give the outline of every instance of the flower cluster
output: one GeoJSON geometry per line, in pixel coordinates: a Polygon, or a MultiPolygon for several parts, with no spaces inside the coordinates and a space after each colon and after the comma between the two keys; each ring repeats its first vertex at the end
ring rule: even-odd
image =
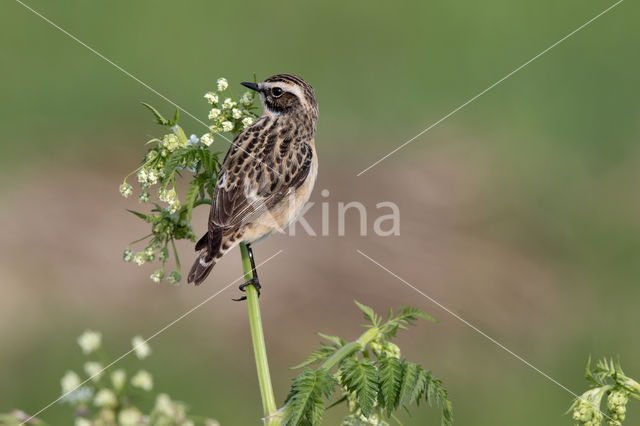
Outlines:
{"type": "Polygon", "coordinates": [[[608,416],[610,417],[609,424],[611,426],[616,426],[620,425],[624,422],[626,415],[626,406],[629,400],[629,396],[628,392],[622,389],[618,389],[610,393],[607,398],[607,402],[608,416]]]}
{"type": "Polygon", "coordinates": [[[598,362],[592,371],[590,359],[587,365],[586,372],[586,379],[591,383],[592,387],[576,400],[571,407],[574,420],[579,421],[578,426],[599,426],[605,417],[608,426],[621,426],[626,419],[627,406],[630,396],[636,399],[640,399],[640,383],[625,375],[619,362],[603,359],[598,362]],[[605,395],[607,396],[606,413],[601,412],[601,403],[605,395]]]}
{"type": "MultiPolygon", "coordinates": [[[[83,364],[84,375],[81,375],[72,370],[67,371],[61,379],[62,396],[61,401],[75,407],[75,426],[111,426],[168,425],[191,426],[195,424],[188,414],[186,405],[180,402],[174,401],[165,393],[161,393],[156,396],[154,406],[150,413],[146,414],[131,403],[145,397],[146,399],[153,398],[150,394],[154,386],[152,374],[143,369],[138,369],[135,374],[129,375],[125,369],[119,368],[109,372],[103,364],[94,360],[89,360],[83,364]]],[[[100,332],[87,330],[77,339],[84,355],[99,354],[104,355],[100,332]]],[[[145,359],[152,353],[146,340],[136,335],[132,340],[132,350],[140,360],[145,359]]],[[[217,421],[209,419],[205,421],[205,426],[218,426],[217,421]]]]}
{"type": "Polygon", "coordinates": [[[237,133],[253,124],[258,116],[255,111],[256,107],[254,106],[255,96],[255,92],[245,92],[237,101],[233,96],[229,87],[228,81],[224,78],[217,79],[217,91],[209,91],[203,96],[211,106],[211,108],[207,117],[214,122],[209,128],[210,132],[207,136],[207,143],[213,142],[213,134],[234,132],[237,133]]]}
{"type": "Polygon", "coordinates": [[[586,392],[574,403],[573,410],[573,419],[579,422],[584,426],[599,426],[604,418],[603,414],[600,410],[600,402],[604,391],[600,388],[595,388],[586,392]]]}
{"type": "Polygon", "coordinates": [[[128,210],[151,225],[151,233],[144,237],[129,244],[123,253],[123,260],[140,266],[157,261],[163,265],[150,273],[149,278],[157,284],[164,280],[177,285],[182,279],[181,266],[175,246],[175,240],[185,239],[196,240],[191,224],[192,211],[197,206],[210,204],[220,166],[217,153],[211,152],[210,147],[216,133],[230,133],[234,136],[256,120],[255,94],[249,91],[236,100],[233,96],[225,77],[217,80],[217,91],[208,92],[205,96],[211,107],[209,118],[215,121],[208,132],[200,136],[192,134],[188,137],[179,125],[177,111],[172,120],[167,119],[151,106],[144,104],[153,114],[159,124],[168,128],[170,132],[146,142],[149,147],[142,160],[141,165],[127,176],[119,187],[120,193],[126,198],[133,196],[134,188],[126,179],[134,176],[140,187],[139,202],[145,204],[156,200],[149,214],[128,210]],[[184,178],[191,174],[187,189],[180,198],[178,177],[184,178]],[[172,250],[175,258],[175,269],[165,273],[165,267],[172,250]],[[147,241],[145,246],[136,253],[131,246],[142,241],[147,241]]]}

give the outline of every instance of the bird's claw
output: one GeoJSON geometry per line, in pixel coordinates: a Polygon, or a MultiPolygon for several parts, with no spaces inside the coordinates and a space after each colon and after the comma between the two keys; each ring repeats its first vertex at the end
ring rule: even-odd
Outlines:
{"type": "MultiPolygon", "coordinates": [[[[260,292],[261,286],[259,282],[259,281],[254,278],[252,278],[239,286],[239,290],[243,292],[246,292],[246,287],[250,285],[252,285],[256,288],[258,295],[259,298],[260,296],[260,292]]],[[[234,301],[242,301],[247,299],[245,295],[241,297],[236,299],[231,299],[234,301]]]]}

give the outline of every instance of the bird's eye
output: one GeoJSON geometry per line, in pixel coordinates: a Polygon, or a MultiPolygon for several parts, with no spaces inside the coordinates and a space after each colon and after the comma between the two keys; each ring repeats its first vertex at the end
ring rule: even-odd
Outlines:
{"type": "Polygon", "coordinates": [[[278,97],[282,95],[283,94],[283,90],[281,88],[277,87],[273,87],[271,91],[273,97],[278,97]]]}

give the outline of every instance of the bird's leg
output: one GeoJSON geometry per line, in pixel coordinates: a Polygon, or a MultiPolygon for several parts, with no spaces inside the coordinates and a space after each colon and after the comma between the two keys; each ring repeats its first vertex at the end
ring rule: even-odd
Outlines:
{"type": "MultiPolygon", "coordinates": [[[[259,298],[260,294],[261,285],[258,278],[255,262],[252,249],[250,244],[246,244],[252,271],[252,278],[239,286],[239,289],[244,292],[248,285],[252,285],[256,288],[259,298]]],[[[246,296],[242,296],[241,298],[231,300],[238,301],[246,300],[246,296]]]]}

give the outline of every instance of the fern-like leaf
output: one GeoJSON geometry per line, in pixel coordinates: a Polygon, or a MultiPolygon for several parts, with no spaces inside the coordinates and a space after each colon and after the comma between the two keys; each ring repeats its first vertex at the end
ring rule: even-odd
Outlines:
{"type": "Polygon", "coordinates": [[[150,105],[146,103],[142,102],[142,105],[151,111],[156,119],[156,120],[158,124],[166,126],[171,125],[171,122],[162,116],[155,108],[150,105]]]}
{"type": "Polygon", "coordinates": [[[190,223],[192,216],[193,208],[196,198],[198,194],[199,186],[197,181],[193,181],[189,187],[187,192],[185,204],[187,210],[188,220],[190,223]]]}
{"type": "Polygon", "coordinates": [[[379,386],[378,379],[378,372],[373,362],[367,359],[363,359],[359,360],[350,356],[344,360],[340,367],[340,376],[341,384],[350,392],[354,393],[363,415],[368,418],[372,412],[375,403],[377,399],[379,386]]]}
{"type": "Polygon", "coordinates": [[[324,405],[323,396],[329,397],[333,391],[335,384],[333,377],[324,369],[313,370],[309,368],[306,368],[294,379],[285,412],[285,426],[296,426],[306,421],[313,425],[320,424],[325,409],[324,405]]]}
{"type": "Polygon", "coordinates": [[[324,361],[330,357],[337,349],[335,346],[323,345],[321,347],[314,351],[308,356],[306,360],[299,364],[295,366],[291,367],[291,369],[299,369],[307,366],[313,364],[324,361]]]}
{"type": "Polygon", "coordinates": [[[379,370],[379,382],[380,394],[378,400],[386,411],[388,418],[391,414],[398,406],[402,381],[403,381],[403,364],[399,359],[392,357],[385,357],[380,361],[379,370]]]}
{"type": "Polygon", "coordinates": [[[431,405],[434,403],[441,408],[441,422],[442,426],[449,426],[453,423],[452,414],[452,406],[451,402],[448,398],[448,394],[446,390],[442,385],[442,382],[438,379],[432,378],[430,382],[428,383],[426,393],[426,400],[431,405]]]}
{"type": "Polygon", "coordinates": [[[416,364],[408,362],[405,362],[405,365],[402,383],[400,393],[398,400],[398,405],[401,406],[407,402],[411,401],[411,396],[415,390],[420,374],[419,366],[416,364]]]}

